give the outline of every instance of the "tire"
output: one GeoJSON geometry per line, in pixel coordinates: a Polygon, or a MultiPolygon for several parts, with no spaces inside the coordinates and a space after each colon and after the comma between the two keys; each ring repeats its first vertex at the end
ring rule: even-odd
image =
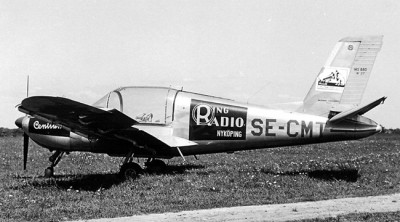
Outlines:
{"type": "Polygon", "coordinates": [[[156,174],[165,172],[167,167],[164,161],[158,159],[154,159],[154,160],[146,164],[147,166],[146,170],[150,173],[156,173],[156,174]]]}
{"type": "Polygon", "coordinates": [[[119,175],[122,180],[132,180],[132,181],[136,180],[140,173],[141,175],[142,171],[142,168],[136,163],[129,163],[122,165],[122,166],[120,170],[119,175]]]}
{"type": "Polygon", "coordinates": [[[44,177],[49,178],[54,176],[54,169],[51,167],[49,167],[45,169],[44,173],[44,177]]]}

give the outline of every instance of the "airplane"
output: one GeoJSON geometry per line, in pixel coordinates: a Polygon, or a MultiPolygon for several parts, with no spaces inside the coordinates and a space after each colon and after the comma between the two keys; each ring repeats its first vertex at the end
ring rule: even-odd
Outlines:
{"type": "Polygon", "coordinates": [[[360,103],[377,55],[381,48],[383,36],[362,36],[360,37],[347,37],[339,40],[312,85],[301,106],[296,110],[288,111],[250,104],[213,96],[195,93],[169,87],[122,87],[109,92],[92,106],[62,97],[34,96],[26,98],[17,106],[18,110],[28,115],[19,118],[15,121],[16,125],[24,131],[23,166],[26,171],[29,138],[41,146],[55,152],[49,157],[50,165],[45,171],[45,177],[54,176],[54,168],[59,162],[64,154],[77,151],[108,154],[113,157],[124,157],[119,174],[124,179],[134,179],[145,170],[161,170],[167,165],[161,159],[190,156],[215,153],[232,153],[236,151],[360,139],[381,132],[384,127],[363,115],[385,101],[386,97],[382,97],[364,105],[360,103]],[[145,169],[137,163],[133,162],[133,157],[146,158],[145,169]],[[328,79],[332,79],[332,72],[341,84],[327,84],[328,79]]]}

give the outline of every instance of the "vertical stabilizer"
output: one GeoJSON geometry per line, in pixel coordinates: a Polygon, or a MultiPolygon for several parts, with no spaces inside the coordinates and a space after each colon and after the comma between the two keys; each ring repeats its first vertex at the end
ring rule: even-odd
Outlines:
{"type": "Polygon", "coordinates": [[[324,116],[328,116],[330,111],[342,111],[356,106],[360,103],[375,61],[377,54],[381,50],[383,36],[364,36],[362,37],[348,37],[340,40],[335,46],[324,66],[322,68],[308,93],[303,102],[303,105],[299,111],[316,115],[324,116]]]}

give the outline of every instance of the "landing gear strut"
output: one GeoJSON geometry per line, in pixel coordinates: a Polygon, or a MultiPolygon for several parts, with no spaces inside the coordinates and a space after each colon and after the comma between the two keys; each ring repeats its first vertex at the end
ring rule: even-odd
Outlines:
{"type": "Polygon", "coordinates": [[[54,176],[54,168],[60,161],[64,153],[65,152],[60,151],[56,151],[53,155],[49,157],[49,162],[50,160],[51,164],[48,168],[45,169],[44,176],[48,178],[54,176]]]}

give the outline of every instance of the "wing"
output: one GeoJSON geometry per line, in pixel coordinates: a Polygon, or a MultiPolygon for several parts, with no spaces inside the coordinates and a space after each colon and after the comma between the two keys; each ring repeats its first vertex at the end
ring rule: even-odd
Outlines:
{"type": "Polygon", "coordinates": [[[142,126],[136,121],[115,109],[109,110],[105,110],[68,99],[59,97],[37,96],[24,99],[18,108],[20,111],[35,117],[61,126],[84,137],[88,137],[92,136],[121,139],[141,144],[145,144],[154,147],[171,147],[197,145],[191,141],[178,137],[172,135],[173,129],[168,127],[142,126]]]}
{"type": "Polygon", "coordinates": [[[136,121],[115,109],[107,111],[68,99],[59,97],[36,96],[38,97],[31,97],[24,99],[18,109],[22,112],[38,118],[43,119],[52,123],[60,125],[71,131],[87,137],[91,135],[98,135],[96,136],[104,135],[109,132],[120,129],[124,129],[137,123],[136,121]]]}

